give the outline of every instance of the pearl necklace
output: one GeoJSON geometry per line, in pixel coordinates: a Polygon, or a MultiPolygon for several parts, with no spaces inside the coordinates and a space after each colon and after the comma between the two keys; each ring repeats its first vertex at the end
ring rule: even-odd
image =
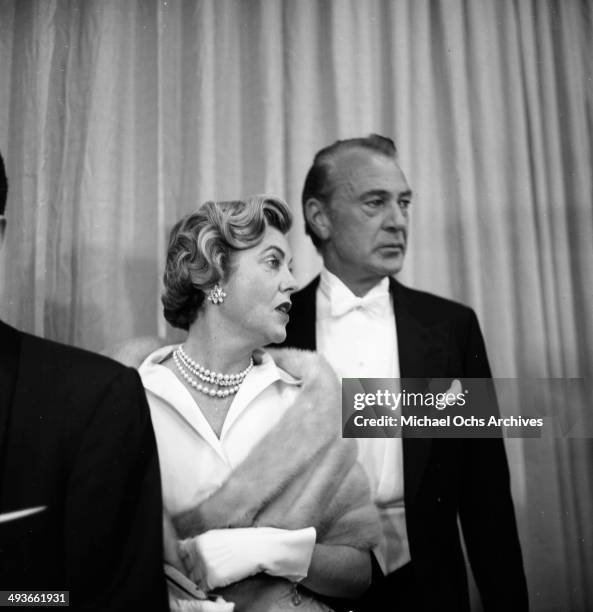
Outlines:
{"type": "Polygon", "coordinates": [[[248,366],[241,372],[237,374],[228,374],[218,373],[205,368],[190,358],[180,345],[173,353],[173,359],[180,374],[189,385],[201,392],[212,397],[223,398],[236,393],[239,389],[246,376],[250,372],[254,365],[252,357],[248,366]],[[209,383],[223,388],[210,387],[204,383],[209,383]],[[203,383],[195,379],[192,374],[198,377],[203,383]]]}
{"type": "Polygon", "coordinates": [[[252,358],[250,358],[250,363],[243,371],[236,374],[224,374],[215,372],[205,368],[190,358],[184,350],[181,344],[176,351],[182,364],[188,371],[207,383],[214,384],[220,386],[233,386],[242,382],[253,367],[254,363],[252,358]]]}

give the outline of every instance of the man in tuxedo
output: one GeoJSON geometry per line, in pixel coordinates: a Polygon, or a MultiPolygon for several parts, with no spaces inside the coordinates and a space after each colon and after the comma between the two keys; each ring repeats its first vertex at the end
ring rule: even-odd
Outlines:
{"type": "MultiPolygon", "coordinates": [[[[162,563],[162,514],[159,467],[153,430],[143,389],[137,373],[107,358],[24,334],[0,321],[0,589],[21,593],[26,590],[69,591],[71,609],[104,611],[133,610],[168,610],[162,563]]],[[[0,248],[4,239],[7,183],[3,160],[0,155],[0,248]]]]}
{"type": "MultiPolygon", "coordinates": [[[[340,378],[490,378],[491,374],[479,324],[472,309],[437,296],[407,288],[393,278],[402,268],[406,251],[412,193],[396,158],[396,148],[390,139],[375,135],[336,142],[317,153],[305,181],[302,198],[306,229],[323,259],[322,273],[293,297],[285,345],[320,351],[328,360],[340,378]]],[[[511,495],[507,462],[502,439],[424,439],[407,437],[404,429],[403,438],[359,439],[359,457],[367,472],[383,525],[383,540],[375,552],[377,565],[371,589],[359,610],[469,610],[468,586],[458,524],[462,527],[467,553],[485,610],[527,610],[527,591],[511,495]]]]}

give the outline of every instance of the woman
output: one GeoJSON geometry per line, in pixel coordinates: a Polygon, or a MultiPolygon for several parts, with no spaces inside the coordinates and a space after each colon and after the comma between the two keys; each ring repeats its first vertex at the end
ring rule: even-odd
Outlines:
{"type": "Polygon", "coordinates": [[[262,346],[283,341],[295,280],[291,272],[291,251],[285,236],[291,225],[291,215],[285,203],[276,197],[258,196],[242,201],[207,203],[178,222],[171,232],[164,278],[164,314],[171,325],[189,331],[184,345],[157,349],[139,368],[147,391],[159,451],[165,512],[171,518],[168,560],[207,592],[214,590],[236,605],[237,612],[279,610],[296,605],[305,610],[328,610],[314,596],[357,598],[370,583],[370,550],[378,540],[379,525],[362,470],[356,462],[356,444],[340,438],[340,391],[335,375],[321,358],[312,353],[287,350],[261,350],[262,346]]]}

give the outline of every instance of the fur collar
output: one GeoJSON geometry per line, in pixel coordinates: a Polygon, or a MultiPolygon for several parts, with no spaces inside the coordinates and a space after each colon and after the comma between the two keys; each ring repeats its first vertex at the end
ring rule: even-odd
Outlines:
{"type": "Polygon", "coordinates": [[[275,349],[270,352],[278,365],[293,375],[302,379],[301,391],[295,402],[280,420],[213,494],[197,506],[173,518],[177,531],[182,538],[194,536],[209,529],[256,526],[269,526],[291,529],[314,526],[318,533],[318,540],[369,547],[376,543],[378,528],[376,510],[371,500],[365,475],[357,461],[357,448],[354,440],[341,439],[341,422],[340,387],[335,374],[324,359],[313,353],[297,350],[275,349]]]}

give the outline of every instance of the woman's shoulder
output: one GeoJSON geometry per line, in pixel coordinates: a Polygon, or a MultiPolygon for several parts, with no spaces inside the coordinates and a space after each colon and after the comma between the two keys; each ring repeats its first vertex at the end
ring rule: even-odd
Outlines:
{"type": "Polygon", "coordinates": [[[319,354],[313,351],[291,348],[273,348],[267,347],[266,352],[272,358],[279,369],[287,373],[297,379],[307,382],[319,380],[325,380],[330,384],[335,381],[337,385],[338,377],[327,361],[319,354]]]}
{"type": "Polygon", "coordinates": [[[340,382],[336,374],[327,361],[320,355],[312,351],[297,349],[286,349],[267,349],[274,360],[278,368],[286,372],[300,381],[298,394],[292,408],[305,415],[311,413],[312,421],[325,420],[328,425],[331,421],[335,427],[341,411],[341,393],[340,382]]]}
{"type": "Polygon", "coordinates": [[[123,342],[103,352],[103,354],[129,367],[139,368],[144,362],[156,352],[167,344],[166,341],[155,336],[144,336],[131,339],[123,342]]]}

